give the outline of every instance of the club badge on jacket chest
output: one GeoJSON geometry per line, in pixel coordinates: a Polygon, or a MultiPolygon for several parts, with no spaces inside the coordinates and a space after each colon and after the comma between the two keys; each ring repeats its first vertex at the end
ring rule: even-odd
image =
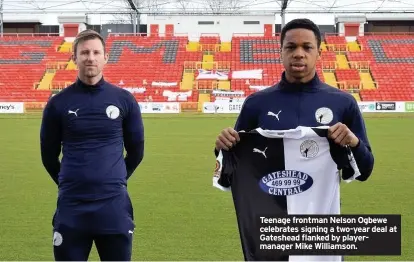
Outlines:
{"type": "Polygon", "coordinates": [[[68,131],[75,134],[86,135],[94,133],[112,133],[118,130],[122,130],[122,126],[123,112],[120,106],[112,104],[96,105],[84,105],[73,106],[64,111],[64,124],[68,131]]]}
{"type": "Polygon", "coordinates": [[[333,125],[338,121],[337,114],[331,107],[327,106],[320,106],[318,107],[301,110],[294,108],[269,108],[268,110],[264,110],[260,115],[258,119],[260,127],[265,129],[276,130],[285,130],[295,128],[298,126],[316,126],[333,125]]]}

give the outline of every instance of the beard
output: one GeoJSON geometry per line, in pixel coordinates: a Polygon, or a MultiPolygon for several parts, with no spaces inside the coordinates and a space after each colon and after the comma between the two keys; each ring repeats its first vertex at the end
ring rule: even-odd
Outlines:
{"type": "Polygon", "coordinates": [[[98,76],[100,72],[99,71],[97,68],[86,68],[84,72],[84,75],[87,77],[92,78],[98,76]]]}

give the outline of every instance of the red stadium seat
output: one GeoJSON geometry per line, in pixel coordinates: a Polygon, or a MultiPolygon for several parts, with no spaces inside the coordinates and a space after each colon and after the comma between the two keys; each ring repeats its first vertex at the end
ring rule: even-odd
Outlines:
{"type": "MultiPolygon", "coordinates": [[[[220,86],[216,80],[197,80],[198,70],[203,68],[203,54],[212,55],[213,67],[206,70],[238,71],[262,69],[262,79],[229,79],[230,89],[226,88],[225,99],[235,97],[246,96],[278,82],[284,69],[279,56],[280,47],[279,36],[266,36],[234,35],[231,40],[231,51],[221,50],[222,42],[218,34],[205,34],[200,36],[199,43],[201,47],[191,51],[186,47],[190,43],[187,36],[154,36],[110,35],[107,40],[107,49],[110,54],[110,59],[105,70],[105,77],[108,81],[130,90],[139,101],[149,100],[155,102],[174,101],[197,102],[202,89],[215,89],[220,86]],[[190,72],[194,78],[192,87],[181,88],[185,72],[190,72]]],[[[406,35],[386,35],[369,35],[357,37],[357,42],[363,49],[359,51],[351,51],[344,36],[327,35],[323,40],[326,48],[317,64],[317,71],[320,77],[324,81],[323,69],[332,71],[338,83],[352,83],[352,88],[361,88],[358,84],[362,80],[359,73],[363,70],[369,73],[376,84],[375,88],[369,89],[362,88],[359,92],[361,100],[391,100],[395,101],[414,100],[414,36],[406,35]],[[351,68],[337,68],[337,54],[345,55],[351,68]],[[364,67],[353,66],[364,62],[364,67]]],[[[50,63],[63,63],[65,66],[54,68],[55,72],[51,86],[55,88],[64,88],[76,79],[77,70],[66,70],[66,64],[70,61],[70,53],[57,52],[55,48],[64,42],[63,37],[53,36],[0,37],[0,101],[47,101],[52,90],[35,90],[36,84],[41,81],[50,63]]],[[[216,98],[213,94],[210,99],[223,99],[223,93],[219,93],[216,98]]]]}

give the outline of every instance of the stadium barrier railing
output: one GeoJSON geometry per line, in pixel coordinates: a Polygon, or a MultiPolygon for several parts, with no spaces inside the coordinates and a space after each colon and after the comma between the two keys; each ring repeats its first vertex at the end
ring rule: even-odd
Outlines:
{"type": "Polygon", "coordinates": [[[349,64],[350,69],[357,69],[361,72],[369,72],[370,68],[370,61],[348,61],[348,66],[349,64]]]}
{"type": "Polygon", "coordinates": [[[187,72],[194,72],[199,69],[203,69],[216,70],[218,66],[218,63],[216,62],[209,62],[191,61],[185,61],[184,64],[184,70],[187,72]]]}
{"type": "Polygon", "coordinates": [[[339,66],[338,67],[338,62],[334,61],[321,61],[322,70],[325,72],[334,72],[339,66]]]}
{"type": "MultiPolygon", "coordinates": [[[[243,103],[242,99],[235,101],[205,102],[138,102],[143,109],[142,113],[173,114],[193,112],[193,113],[200,112],[210,114],[240,113],[243,103]]],[[[414,113],[414,101],[358,101],[358,105],[362,113],[414,113]]],[[[35,113],[39,113],[43,111],[47,102],[4,102],[0,101],[0,108],[1,106],[0,114],[14,114],[35,113]]]]}
{"type": "MultiPolygon", "coordinates": [[[[356,69],[361,72],[370,72],[370,61],[349,61],[347,62],[349,69],[356,69]]],[[[340,66],[338,62],[336,61],[322,60],[324,61],[321,61],[322,70],[325,72],[333,72],[337,69],[340,69],[340,66]]]]}
{"type": "Polygon", "coordinates": [[[365,83],[364,81],[358,80],[347,80],[345,81],[338,81],[336,84],[339,89],[344,90],[351,92],[358,92],[361,90],[368,90],[373,89],[372,86],[376,89],[378,88],[378,84],[377,82],[373,82],[365,83]]]}
{"type": "Polygon", "coordinates": [[[66,69],[69,63],[70,62],[50,62],[46,64],[46,70],[51,71],[62,70],[66,69]]]}

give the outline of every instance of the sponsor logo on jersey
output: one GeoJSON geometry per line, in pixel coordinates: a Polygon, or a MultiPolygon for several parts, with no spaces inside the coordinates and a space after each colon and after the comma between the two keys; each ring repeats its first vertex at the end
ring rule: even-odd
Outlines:
{"type": "Polygon", "coordinates": [[[283,170],[281,171],[273,172],[261,178],[259,185],[262,190],[266,193],[270,195],[279,196],[286,196],[299,194],[309,189],[313,184],[313,178],[309,175],[303,172],[294,170],[283,170]]]}

